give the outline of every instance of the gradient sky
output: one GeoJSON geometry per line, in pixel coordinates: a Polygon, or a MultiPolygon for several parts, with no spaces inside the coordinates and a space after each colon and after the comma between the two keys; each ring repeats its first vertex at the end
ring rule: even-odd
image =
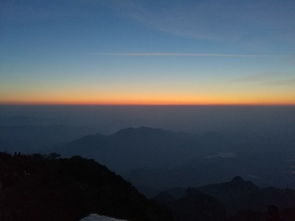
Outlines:
{"type": "Polygon", "coordinates": [[[295,0],[135,0],[0,0],[0,103],[5,104],[218,104],[295,104],[295,0]]]}

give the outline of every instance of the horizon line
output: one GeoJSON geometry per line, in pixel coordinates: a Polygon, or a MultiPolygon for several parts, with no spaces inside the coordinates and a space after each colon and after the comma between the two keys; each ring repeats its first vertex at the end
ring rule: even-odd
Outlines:
{"type": "Polygon", "coordinates": [[[295,106],[295,103],[227,103],[205,104],[207,103],[201,104],[202,103],[196,104],[179,104],[175,103],[167,104],[155,104],[149,103],[143,104],[137,103],[139,104],[133,103],[119,104],[111,103],[107,104],[93,103],[1,103],[0,101],[0,106],[103,106],[112,106],[116,107],[125,106],[185,106],[235,106],[295,106]]]}

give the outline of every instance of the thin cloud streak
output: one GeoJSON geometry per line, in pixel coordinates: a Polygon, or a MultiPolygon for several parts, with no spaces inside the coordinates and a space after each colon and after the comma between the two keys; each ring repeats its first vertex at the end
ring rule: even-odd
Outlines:
{"type": "Polygon", "coordinates": [[[294,73],[282,72],[262,72],[264,73],[259,73],[242,77],[234,80],[236,82],[256,83],[258,83],[266,85],[281,86],[293,86],[295,83],[294,73]]]}
{"type": "Polygon", "coordinates": [[[267,0],[230,1],[226,0],[194,1],[188,1],[188,0],[176,2],[159,1],[156,4],[151,1],[129,0],[101,0],[116,10],[121,15],[128,17],[153,29],[178,36],[187,37],[194,39],[203,39],[221,42],[249,44],[257,42],[260,49],[264,45],[264,47],[285,42],[286,40],[284,36],[290,36],[288,41],[294,42],[294,22],[292,23],[294,19],[294,1],[290,0],[282,1],[274,0],[271,5],[267,0]]]}
{"type": "Polygon", "coordinates": [[[244,54],[228,54],[208,53],[175,53],[157,52],[139,52],[135,53],[94,53],[95,55],[104,56],[128,56],[133,57],[152,56],[164,56],[185,57],[255,57],[267,56],[269,55],[264,55],[244,54]]]}

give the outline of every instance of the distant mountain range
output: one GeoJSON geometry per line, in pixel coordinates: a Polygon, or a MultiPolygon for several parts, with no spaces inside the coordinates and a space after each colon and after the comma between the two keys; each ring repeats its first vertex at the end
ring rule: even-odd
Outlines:
{"type": "Polygon", "coordinates": [[[97,134],[85,136],[64,145],[54,150],[55,151],[65,156],[80,155],[92,158],[106,165],[129,180],[146,193],[152,193],[164,189],[179,186],[196,186],[224,181],[238,175],[245,177],[262,185],[289,186],[295,186],[295,180],[291,177],[293,165],[292,163],[295,155],[294,147],[295,143],[280,141],[267,137],[251,137],[234,134],[222,134],[213,132],[200,134],[179,133],[155,128],[141,127],[139,128],[130,128],[124,129],[110,135],[97,134]]]}
{"type": "MultiPolygon", "coordinates": [[[[183,189],[174,189],[168,190],[157,195],[154,199],[158,203],[171,209],[177,221],[210,220],[230,220],[239,221],[243,220],[248,221],[258,221],[267,220],[267,208],[271,205],[276,208],[277,206],[280,216],[284,217],[283,221],[295,220],[295,190],[291,189],[281,189],[270,187],[266,188],[262,188],[249,181],[246,181],[240,177],[236,177],[229,182],[208,185],[199,187],[183,189]]],[[[269,219],[273,221],[277,219],[269,219]]]]}
{"type": "Polygon", "coordinates": [[[0,123],[0,151],[3,151],[13,153],[15,152],[30,153],[40,152],[45,153],[51,150],[54,146],[69,142],[72,140],[91,133],[91,130],[87,128],[59,125],[47,125],[43,126],[39,125],[4,125],[0,123]]]}
{"type": "Polygon", "coordinates": [[[137,168],[165,168],[174,167],[179,162],[190,159],[191,157],[189,153],[197,146],[197,141],[194,136],[189,136],[185,134],[177,133],[161,129],[157,129],[145,127],[139,128],[127,128],[110,135],[104,135],[98,134],[86,136],[67,144],[61,149],[58,151],[68,155],[80,154],[90,156],[107,165],[112,168],[123,168],[123,170],[127,170],[137,168]]]}

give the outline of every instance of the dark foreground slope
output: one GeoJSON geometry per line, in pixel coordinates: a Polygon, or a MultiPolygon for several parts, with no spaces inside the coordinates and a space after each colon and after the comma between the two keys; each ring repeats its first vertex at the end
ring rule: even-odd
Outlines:
{"type": "Polygon", "coordinates": [[[80,157],[73,157],[69,159],[56,159],[53,155],[49,156],[33,155],[23,155],[17,154],[13,156],[5,153],[0,153],[0,221],[34,221],[36,220],[75,221],[91,213],[96,213],[129,220],[150,221],[158,221],[171,220],[167,213],[152,203],[143,196],[130,184],[103,166],[92,160],[84,159],[80,157]]]}

